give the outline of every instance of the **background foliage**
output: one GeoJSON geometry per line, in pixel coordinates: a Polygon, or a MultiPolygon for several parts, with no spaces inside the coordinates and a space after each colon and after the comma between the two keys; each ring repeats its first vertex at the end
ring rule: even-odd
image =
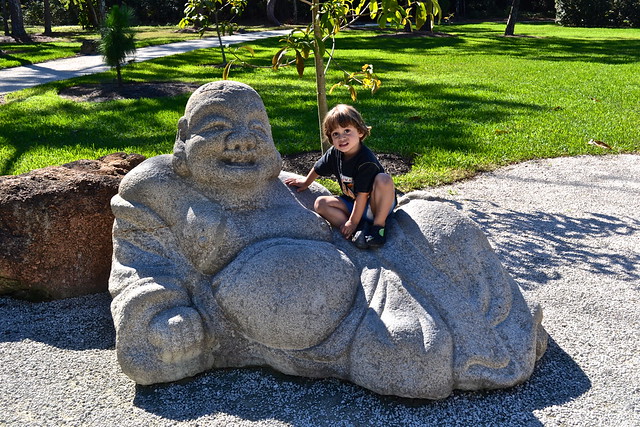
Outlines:
{"type": "Polygon", "coordinates": [[[560,24],[568,26],[595,27],[622,27],[626,26],[635,27],[640,27],[640,0],[557,0],[556,4],[557,10],[557,20],[560,24]]]}
{"type": "MultiPolygon", "coordinates": [[[[520,0],[520,15],[522,19],[557,18],[562,25],[573,26],[623,26],[640,27],[640,0],[556,0],[520,0]]],[[[439,0],[444,17],[452,16],[452,20],[471,19],[503,19],[507,17],[512,0],[439,0]]],[[[185,0],[136,0],[128,4],[135,12],[137,23],[141,25],[176,25],[184,15],[185,0]]],[[[72,25],[80,23],[88,23],[81,4],[90,0],[71,1],[67,0],[50,0],[51,5],[53,25],[72,25]]],[[[275,9],[275,16],[284,24],[292,24],[310,22],[310,7],[298,0],[278,0],[275,9]]],[[[266,24],[266,0],[248,0],[241,22],[245,24],[266,24]]],[[[25,25],[42,25],[44,19],[43,12],[43,0],[22,0],[25,21],[25,25]]],[[[120,0],[106,0],[106,7],[122,3],[120,0]]]]}
{"type": "MultiPolygon", "coordinates": [[[[522,19],[557,18],[562,25],[595,27],[600,26],[623,26],[640,27],[640,0],[556,0],[520,0],[520,15],[522,19]]],[[[512,0],[439,0],[444,17],[452,16],[452,20],[471,19],[503,19],[507,17],[512,0]]],[[[137,23],[141,25],[176,25],[184,15],[185,0],[137,0],[128,5],[135,10],[137,23]]],[[[278,0],[275,9],[275,16],[284,24],[292,24],[310,22],[310,7],[298,0],[278,0]]],[[[53,25],[72,25],[87,21],[81,6],[76,2],[67,5],[70,0],[50,0],[52,11],[53,25]]],[[[248,0],[241,22],[245,24],[266,24],[266,0],[248,0]]],[[[43,0],[22,0],[26,25],[43,25],[43,0]]],[[[112,5],[123,3],[119,0],[106,0],[107,9],[112,5]]]]}

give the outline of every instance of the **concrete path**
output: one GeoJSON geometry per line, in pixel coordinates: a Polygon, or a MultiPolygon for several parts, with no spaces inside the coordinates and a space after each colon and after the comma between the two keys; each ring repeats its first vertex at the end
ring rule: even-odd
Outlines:
{"type": "MultiPolygon", "coordinates": [[[[107,71],[109,67],[103,63],[102,55],[84,55],[24,66],[9,68],[0,70],[0,95],[54,81],[64,80],[85,75],[107,71]]],[[[220,46],[216,37],[210,37],[162,45],[152,46],[137,49],[136,54],[127,61],[140,62],[161,57],[173,55],[200,49],[220,46]]],[[[223,43],[228,45],[250,42],[255,40],[284,35],[290,32],[290,30],[273,30],[267,31],[238,34],[223,37],[223,43]]]]}

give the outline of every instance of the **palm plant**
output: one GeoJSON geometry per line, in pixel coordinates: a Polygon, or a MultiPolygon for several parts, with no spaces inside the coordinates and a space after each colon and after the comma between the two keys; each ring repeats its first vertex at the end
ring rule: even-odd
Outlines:
{"type": "Polygon", "coordinates": [[[124,64],[127,55],[134,53],[136,49],[134,40],[135,34],[131,27],[134,17],[133,10],[125,5],[120,6],[115,5],[110,8],[107,14],[101,34],[99,49],[104,59],[105,63],[116,70],[118,83],[122,87],[121,68],[124,64]]]}

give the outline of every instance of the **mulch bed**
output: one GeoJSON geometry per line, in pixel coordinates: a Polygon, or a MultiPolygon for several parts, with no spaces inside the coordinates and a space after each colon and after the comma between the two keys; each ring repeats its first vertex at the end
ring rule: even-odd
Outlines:
{"type": "Polygon", "coordinates": [[[72,100],[78,102],[102,102],[114,100],[148,98],[169,97],[187,93],[191,93],[201,85],[194,83],[172,82],[157,82],[155,83],[124,83],[121,87],[116,83],[107,83],[75,86],[63,89],[58,95],[63,98],[72,100]]]}

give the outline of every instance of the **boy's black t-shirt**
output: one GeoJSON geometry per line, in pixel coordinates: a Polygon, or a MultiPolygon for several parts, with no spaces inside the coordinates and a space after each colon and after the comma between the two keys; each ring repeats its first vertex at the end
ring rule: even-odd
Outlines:
{"type": "Polygon", "coordinates": [[[334,147],[329,148],[319,160],[315,163],[314,168],[315,172],[322,176],[329,176],[334,175],[338,178],[342,192],[347,197],[354,200],[357,193],[370,193],[372,189],[375,176],[379,173],[383,173],[384,169],[372,151],[362,144],[360,151],[350,159],[344,160],[344,154],[334,147]]]}

